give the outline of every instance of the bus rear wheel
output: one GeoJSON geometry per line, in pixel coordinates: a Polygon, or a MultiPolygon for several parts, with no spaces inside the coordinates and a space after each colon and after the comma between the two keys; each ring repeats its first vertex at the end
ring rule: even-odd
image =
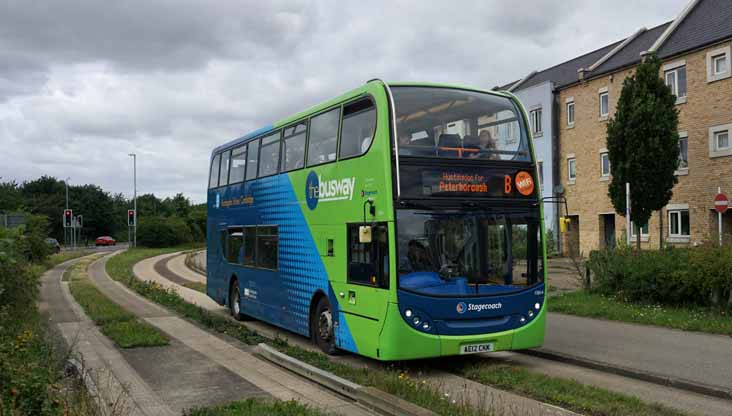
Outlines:
{"type": "Polygon", "coordinates": [[[240,291],[239,287],[238,280],[234,280],[231,286],[229,293],[229,305],[230,315],[235,319],[239,321],[243,320],[243,316],[241,312],[240,291]]]}
{"type": "Polygon", "coordinates": [[[321,350],[327,354],[332,355],[336,353],[334,330],[334,320],[332,310],[330,303],[326,297],[321,297],[318,302],[311,320],[311,335],[314,342],[321,350]]]}

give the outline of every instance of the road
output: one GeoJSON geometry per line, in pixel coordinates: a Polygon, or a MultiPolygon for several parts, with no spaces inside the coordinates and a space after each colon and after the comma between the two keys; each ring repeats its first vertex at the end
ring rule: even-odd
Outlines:
{"type": "Polygon", "coordinates": [[[675,379],[732,393],[732,337],[683,331],[650,326],[591,319],[555,313],[550,313],[547,318],[546,339],[542,350],[654,375],[664,378],[675,379]]]}

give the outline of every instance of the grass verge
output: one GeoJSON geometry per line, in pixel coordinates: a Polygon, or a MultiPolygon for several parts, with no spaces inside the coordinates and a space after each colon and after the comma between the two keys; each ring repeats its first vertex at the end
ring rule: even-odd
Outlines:
{"type": "Polygon", "coordinates": [[[0,249],[0,295],[12,294],[8,302],[0,301],[0,415],[72,415],[81,416],[98,414],[92,397],[76,379],[64,377],[64,364],[73,352],[68,350],[51,331],[46,316],[40,313],[36,303],[39,298],[39,283],[42,273],[65,261],[86,255],[87,251],[65,252],[50,256],[40,263],[29,263],[9,256],[0,249]]]}
{"type": "Polygon", "coordinates": [[[586,317],[658,326],[689,331],[693,331],[732,336],[732,320],[728,313],[697,307],[681,308],[625,302],[619,299],[591,293],[584,290],[555,296],[548,304],[551,311],[586,317]]]}
{"type": "Polygon", "coordinates": [[[192,289],[205,294],[206,292],[206,285],[205,283],[197,282],[188,282],[183,285],[184,287],[192,289]]]}
{"type": "Polygon", "coordinates": [[[319,416],[327,414],[318,410],[298,403],[294,401],[268,401],[257,399],[249,399],[242,401],[232,402],[224,405],[207,408],[199,408],[186,411],[183,415],[190,416],[258,416],[262,415],[275,416],[319,416]]]}
{"type": "Polygon", "coordinates": [[[179,251],[185,248],[178,247],[174,248],[151,249],[147,248],[135,248],[110,258],[106,266],[108,274],[114,279],[126,285],[140,295],[159,304],[184,317],[196,322],[217,332],[231,336],[249,345],[255,345],[267,340],[255,332],[242,325],[235,324],[225,317],[208,311],[198,306],[187,302],[174,291],[166,289],[154,282],[145,282],[135,279],[132,270],[135,264],[147,258],[179,251]]]}
{"type": "Polygon", "coordinates": [[[113,341],[119,348],[127,348],[146,347],[168,345],[168,338],[155,328],[141,321],[105,296],[88,280],[87,269],[89,262],[81,261],[72,267],[70,286],[71,293],[87,314],[100,328],[101,332],[113,341]]]}
{"type": "Polygon", "coordinates": [[[585,385],[575,381],[536,373],[520,367],[505,364],[489,363],[466,365],[459,370],[459,374],[474,381],[501,389],[510,391],[587,415],[606,416],[648,416],[652,415],[665,416],[673,416],[684,415],[683,413],[656,403],[649,404],[635,397],[613,392],[592,386],[585,385]]]}

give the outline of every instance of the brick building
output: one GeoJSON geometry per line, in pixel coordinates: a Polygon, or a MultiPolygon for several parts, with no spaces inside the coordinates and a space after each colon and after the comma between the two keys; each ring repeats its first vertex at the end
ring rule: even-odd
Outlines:
{"type": "MultiPolygon", "coordinates": [[[[553,150],[555,183],[561,184],[554,192],[566,196],[571,222],[569,232],[564,239],[563,249],[585,254],[594,249],[612,246],[626,235],[625,218],[615,213],[607,194],[607,187],[613,171],[606,156],[606,128],[608,119],[613,117],[625,77],[630,76],[645,54],[654,53],[663,61],[660,75],[677,95],[681,156],[680,167],[676,173],[679,180],[668,205],[640,229],[644,247],[658,247],[661,238],[668,243],[686,245],[717,238],[717,215],[713,208],[713,198],[719,188],[729,196],[732,192],[732,65],[730,51],[732,44],[732,0],[692,0],[675,20],[650,29],[642,28],[628,38],[546,70],[534,73],[521,83],[530,86],[533,78],[554,80],[554,125],[556,140],[553,150]],[[574,71],[572,81],[566,80],[566,73],[574,71]],[[559,82],[557,73],[563,74],[565,79],[559,82]]],[[[732,212],[723,216],[723,235],[732,239],[732,212]]]]}

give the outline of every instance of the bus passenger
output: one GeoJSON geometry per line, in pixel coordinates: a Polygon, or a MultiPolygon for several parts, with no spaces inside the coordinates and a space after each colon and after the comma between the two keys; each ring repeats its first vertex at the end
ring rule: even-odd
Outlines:
{"type": "Polygon", "coordinates": [[[480,132],[479,138],[479,142],[481,147],[483,151],[489,152],[488,159],[498,159],[498,154],[494,153],[497,149],[496,141],[492,137],[490,133],[486,128],[480,132]]]}

